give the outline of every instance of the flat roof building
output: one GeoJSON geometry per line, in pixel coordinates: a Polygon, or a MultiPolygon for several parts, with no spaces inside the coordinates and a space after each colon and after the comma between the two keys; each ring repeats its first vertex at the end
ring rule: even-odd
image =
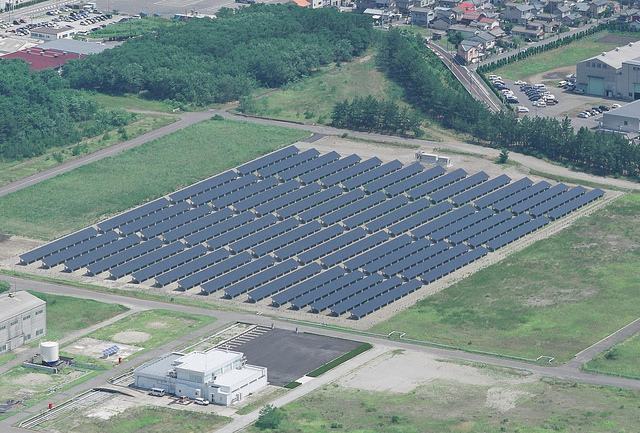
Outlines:
{"type": "Polygon", "coordinates": [[[164,389],[166,393],[179,396],[186,396],[193,399],[200,397],[220,405],[230,405],[241,400],[249,394],[267,385],[267,368],[255,366],[246,364],[246,358],[239,352],[213,349],[205,352],[195,351],[187,354],[177,353],[171,353],[143,365],[134,370],[135,386],[144,389],[158,388],[164,389]]]}
{"type": "Polygon", "coordinates": [[[39,298],[25,291],[20,291],[13,293],[5,293],[0,295],[0,354],[7,352],[27,343],[43,337],[46,333],[46,302],[39,298]]]}
{"type": "Polygon", "coordinates": [[[578,88],[583,89],[588,94],[603,96],[627,100],[635,100],[640,99],[640,55],[640,44],[636,43],[629,44],[587,59],[577,64],[576,83],[578,88]]]}
{"type": "Polygon", "coordinates": [[[603,113],[603,117],[602,128],[607,131],[623,133],[635,133],[635,137],[640,131],[640,99],[623,106],[603,113]]]}

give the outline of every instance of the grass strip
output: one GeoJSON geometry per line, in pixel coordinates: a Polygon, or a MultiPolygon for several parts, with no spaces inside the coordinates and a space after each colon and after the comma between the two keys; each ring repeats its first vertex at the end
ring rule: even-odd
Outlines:
{"type": "Polygon", "coordinates": [[[582,180],[565,176],[557,175],[535,170],[530,170],[530,175],[542,177],[552,180],[556,182],[564,182],[578,184],[586,187],[597,188],[620,191],[629,192],[629,189],[622,188],[611,185],[585,180],[582,180]]]}
{"type": "Polygon", "coordinates": [[[363,344],[349,352],[318,368],[307,374],[307,376],[312,377],[317,377],[343,363],[372,348],[373,346],[368,343],[363,343],[363,344]]]}
{"type": "Polygon", "coordinates": [[[284,384],[284,388],[291,389],[293,389],[303,384],[299,383],[301,382],[294,381],[289,383],[285,385],[284,384]]]}

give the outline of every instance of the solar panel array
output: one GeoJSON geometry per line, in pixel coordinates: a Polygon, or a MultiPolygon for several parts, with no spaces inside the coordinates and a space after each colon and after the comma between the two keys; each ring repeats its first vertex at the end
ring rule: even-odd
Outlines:
{"type": "Polygon", "coordinates": [[[41,263],[43,267],[59,267],[64,271],[141,283],[254,302],[270,299],[272,306],[297,309],[308,308],[309,312],[348,316],[356,320],[390,304],[496,250],[601,197],[604,191],[521,179],[513,181],[506,175],[491,178],[484,171],[470,175],[462,169],[448,171],[439,166],[427,168],[417,162],[404,167],[398,160],[384,163],[378,158],[363,159],[356,155],[342,157],[334,151],[323,155],[314,149],[303,151],[289,146],[112,218],[21,255],[21,264],[41,263]]]}

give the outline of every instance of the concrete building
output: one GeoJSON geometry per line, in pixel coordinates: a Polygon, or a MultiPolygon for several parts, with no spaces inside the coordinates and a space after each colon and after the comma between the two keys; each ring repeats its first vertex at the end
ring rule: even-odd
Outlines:
{"type": "Polygon", "coordinates": [[[21,291],[14,293],[5,293],[0,296],[0,354],[14,349],[26,343],[42,338],[46,333],[46,302],[37,297],[32,295],[25,291],[21,291]]]}
{"type": "Polygon", "coordinates": [[[588,94],[617,98],[627,100],[633,100],[640,99],[640,43],[631,43],[627,45],[585,60],[577,64],[576,82],[578,87],[584,90],[588,94]]]}
{"type": "Polygon", "coordinates": [[[36,28],[31,30],[31,38],[41,39],[46,41],[50,41],[65,38],[70,38],[74,36],[76,31],[75,29],[64,28],[60,29],[46,27],[36,28]]]}
{"type": "Polygon", "coordinates": [[[192,352],[187,354],[177,353],[171,353],[143,365],[134,370],[135,386],[144,389],[158,388],[164,389],[166,393],[178,396],[186,396],[193,399],[199,397],[205,398],[215,404],[224,405],[230,405],[241,400],[249,394],[258,390],[267,385],[267,368],[247,365],[243,353],[216,349],[204,352],[192,352]]]}
{"type": "Polygon", "coordinates": [[[602,129],[606,131],[625,133],[631,133],[631,135],[637,135],[640,131],[640,100],[638,100],[618,108],[603,113],[602,129]]]}

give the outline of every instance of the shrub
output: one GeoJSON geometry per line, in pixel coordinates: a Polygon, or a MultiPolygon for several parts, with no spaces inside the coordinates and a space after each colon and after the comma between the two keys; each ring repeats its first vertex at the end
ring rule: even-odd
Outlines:
{"type": "Polygon", "coordinates": [[[281,423],[284,419],[285,415],[283,410],[272,405],[268,404],[263,407],[260,411],[259,417],[255,424],[260,430],[271,429],[277,429],[281,423]]]}

